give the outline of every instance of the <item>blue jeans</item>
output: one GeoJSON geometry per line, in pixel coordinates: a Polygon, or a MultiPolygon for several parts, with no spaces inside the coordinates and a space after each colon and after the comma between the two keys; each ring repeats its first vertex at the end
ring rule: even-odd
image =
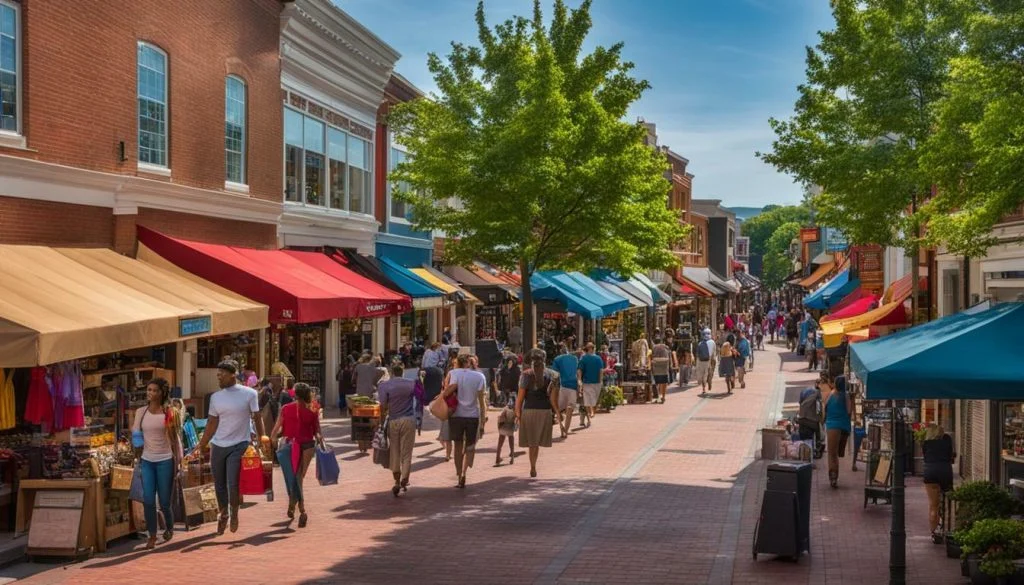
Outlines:
{"type": "Polygon", "coordinates": [[[211,464],[220,515],[227,515],[229,503],[232,508],[237,509],[240,501],[239,492],[239,481],[241,460],[250,443],[246,441],[228,447],[212,446],[211,453],[211,464]]]}
{"type": "Polygon", "coordinates": [[[174,459],[157,462],[152,462],[142,459],[141,463],[144,497],[144,512],[147,529],[150,536],[155,537],[158,529],[157,514],[157,496],[159,495],[160,508],[163,513],[167,530],[173,530],[174,520],[171,501],[174,472],[174,459]]]}

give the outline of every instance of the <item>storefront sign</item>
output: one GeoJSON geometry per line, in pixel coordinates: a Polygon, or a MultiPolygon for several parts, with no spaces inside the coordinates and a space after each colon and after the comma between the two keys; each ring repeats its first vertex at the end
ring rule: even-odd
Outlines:
{"type": "Polygon", "coordinates": [[[800,242],[805,244],[808,243],[818,242],[820,238],[819,229],[820,228],[814,227],[810,228],[802,228],[800,231],[800,242]]]}
{"type": "Polygon", "coordinates": [[[883,250],[881,246],[877,245],[856,246],[854,253],[856,260],[857,275],[861,282],[861,286],[869,291],[879,291],[884,290],[884,279],[883,250]]]}
{"type": "Polygon", "coordinates": [[[841,230],[834,228],[826,228],[825,233],[825,251],[832,253],[845,251],[849,244],[845,235],[841,230]]]}
{"type": "Polygon", "coordinates": [[[568,313],[560,312],[546,312],[542,314],[542,319],[551,320],[564,320],[568,318],[568,313]]]}
{"type": "Polygon", "coordinates": [[[365,318],[362,322],[362,332],[367,334],[372,333],[373,329],[373,321],[365,318]]]}
{"type": "Polygon", "coordinates": [[[364,308],[366,314],[371,315],[387,312],[389,308],[390,304],[388,303],[367,303],[364,308]]]}
{"type": "Polygon", "coordinates": [[[185,337],[212,333],[212,317],[208,315],[197,317],[179,318],[179,337],[185,337]]]}
{"type": "Polygon", "coordinates": [[[477,315],[484,316],[497,316],[499,313],[499,308],[496,306],[481,306],[476,308],[477,315]]]}

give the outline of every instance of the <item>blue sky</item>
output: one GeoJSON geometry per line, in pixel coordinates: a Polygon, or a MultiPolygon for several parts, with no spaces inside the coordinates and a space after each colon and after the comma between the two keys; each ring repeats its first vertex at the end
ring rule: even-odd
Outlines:
{"type": "MultiPolygon", "coordinates": [[[[635,75],[650,81],[653,87],[632,109],[631,116],[657,123],[659,141],[690,160],[690,171],[695,174],[694,197],[719,198],[730,206],[759,206],[800,201],[801,188],[753,156],[755,151],[769,149],[773,135],[767,123],[769,116],[786,117],[792,110],[797,85],[804,79],[805,46],[817,42],[817,31],[831,27],[831,17],[826,0],[595,0],[592,12],[594,24],[588,46],[625,42],[624,57],[636,64],[635,75]]],[[[427,92],[436,89],[425,65],[428,51],[446,55],[452,39],[475,44],[474,0],[334,0],[342,8],[403,54],[396,70],[427,92]]],[[[485,5],[490,23],[500,22],[515,14],[530,15],[533,0],[487,0],[485,5]]],[[[543,0],[546,14],[550,14],[551,0],[543,0]]],[[[578,6],[578,0],[568,0],[571,7],[578,6]]]]}

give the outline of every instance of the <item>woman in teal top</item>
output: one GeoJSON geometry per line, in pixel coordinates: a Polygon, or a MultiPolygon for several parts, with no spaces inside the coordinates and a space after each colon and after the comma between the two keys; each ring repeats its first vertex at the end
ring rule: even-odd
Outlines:
{"type": "Polygon", "coordinates": [[[836,377],[834,385],[830,374],[826,371],[822,371],[817,386],[823,396],[827,397],[824,404],[824,414],[826,433],[826,442],[828,457],[828,466],[830,483],[833,488],[837,487],[839,464],[839,459],[845,452],[847,442],[851,432],[852,397],[847,393],[845,376],[836,377]]]}

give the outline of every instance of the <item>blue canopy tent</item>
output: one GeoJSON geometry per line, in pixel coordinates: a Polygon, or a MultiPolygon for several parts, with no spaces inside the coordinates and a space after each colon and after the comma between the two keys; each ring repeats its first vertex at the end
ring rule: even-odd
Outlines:
{"type": "Polygon", "coordinates": [[[413,298],[413,307],[418,310],[442,307],[445,293],[431,285],[404,266],[386,257],[378,257],[377,261],[384,275],[396,284],[406,294],[413,298]]]}
{"type": "Polygon", "coordinates": [[[1024,325],[1024,303],[1004,303],[987,310],[976,311],[970,310],[927,323],[875,340],[853,344],[850,348],[850,367],[864,384],[867,399],[909,400],[914,399],[972,399],[981,400],[1020,399],[1024,394],[1024,360],[1020,359],[1017,338],[1024,325]]]}
{"type": "Polygon", "coordinates": [[[568,310],[590,319],[596,319],[616,312],[629,306],[629,301],[621,297],[610,295],[590,279],[580,274],[576,277],[562,271],[543,271],[534,273],[529,280],[534,300],[549,300],[559,302],[568,310]]]}
{"type": "Polygon", "coordinates": [[[672,297],[663,291],[648,277],[642,273],[637,273],[631,278],[647,287],[651,294],[655,304],[664,304],[672,302],[672,297]]]}
{"type": "Polygon", "coordinates": [[[804,298],[803,303],[805,308],[817,310],[824,310],[837,303],[860,286],[859,279],[850,277],[850,270],[846,269],[838,274],[831,280],[815,291],[804,298]]]}
{"type": "Polygon", "coordinates": [[[591,276],[596,282],[611,293],[627,298],[633,307],[654,307],[655,299],[647,286],[634,278],[626,279],[610,271],[602,269],[594,271],[591,276]]]}

